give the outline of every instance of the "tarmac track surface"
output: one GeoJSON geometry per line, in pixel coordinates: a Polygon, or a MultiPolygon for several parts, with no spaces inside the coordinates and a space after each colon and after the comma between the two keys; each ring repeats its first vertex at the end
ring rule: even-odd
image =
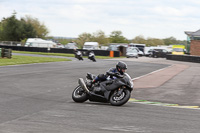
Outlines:
{"type": "MultiPolygon", "coordinates": [[[[70,132],[77,133],[112,133],[110,132],[151,133],[199,133],[200,120],[199,114],[199,110],[185,109],[147,105],[129,102],[125,105],[121,107],[115,107],[108,104],[102,103],[86,102],[81,104],[73,102],[71,98],[71,94],[74,88],[76,87],[78,78],[84,78],[86,73],[89,72],[96,74],[103,73],[115,65],[118,61],[106,60],[99,60],[96,62],[92,62],[88,60],[80,61],[74,61],[62,62],[11,66],[0,67],[0,133],[7,133],[66,133],[70,132]]],[[[125,61],[128,65],[128,72],[133,79],[159,69],[160,69],[170,66],[167,64],[158,64],[138,62],[129,61],[125,61]]]]}

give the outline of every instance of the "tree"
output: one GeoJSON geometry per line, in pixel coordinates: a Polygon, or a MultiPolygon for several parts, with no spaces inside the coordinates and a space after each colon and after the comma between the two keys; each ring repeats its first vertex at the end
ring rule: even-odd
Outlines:
{"type": "Polygon", "coordinates": [[[128,43],[129,42],[123,35],[122,37],[122,32],[120,31],[114,31],[112,32],[111,33],[110,38],[110,42],[113,43],[128,43]]]}
{"type": "Polygon", "coordinates": [[[134,43],[142,44],[146,44],[146,42],[145,38],[141,35],[137,36],[131,41],[134,43]]]}
{"type": "Polygon", "coordinates": [[[14,12],[12,16],[7,18],[5,18],[1,21],[1,25],[0,28],[1,26],[0,30],[1,28],[0,35],[0,39],[6,41],[20,41],[20,38],[19,40],[21,26],[19,20],[16,19],[16,13],[14,12]]]}
{"type": "Polygon", "coordinates": [[[21,32],[22,32],[21,35],[20,40],[23,40],[29,38],[35,38],[36,36],[36,32],[34,28],[30,23],[26,23],[24,19],[21,19],[21,26],[22,24],[21,29],[22,27],[21,32]]]}
{"type": "Polygon", "coordinates": [[[100,43],[98,44],[104,44],[104,45],[108,44],[109,40],[108,39],[103,31],[100,30],[98,31],[92,34],[94,35],[92,35],[93,41],[100,43]]]}
{"type": "Polygon", "coordinates": [[[32,38],[37,37],[44,38],[48,33],[48,32],[47,28],[36,19],[32,19],[31,17],[21,18],[19,21],[16,17],[16,12],[14,12],[10,17],[6,18],[3,19],[0,23],[0,40],[7,41],[20,41],[25,40],[28,38],[32,38]]]}
{"type": "Polygon", "coordinates": [[[23,19],[26,23],[31,24],[33,26],[36,33],[36,36],[39,38],[45,38],[45,37],[49,32],[46,26],[42,23],[36,18],[34,18],[30,16],[25,16],[23,19]]]}
{"type": "Polygon", "coordinates": [[[0,32],[1,32],[0,36],[1,40],[8,41],[19,41],[23,40],[27,38],[34,37],[36,36],[36,33],[32,25],[28,23],[26,23],[23,19],[19,20],[17,20],[15,14],[14,14],[10,17],[6,18],[5,17],[1,23],[1,28],[0,32]]]}
{"type": "Polygon", "coordinates": [[[82,47],[83,47],[83,46],[85,42],[94,41],[92,39],[92,35],[89,33],[85,33],[87,32],[83,33],[79,35],[77,40],[75,42],[82,47]]]}
{"type": "Polygon", "coordinates": [[[165,45],[176,44],[179,42],[175,39],[177,38],[171,37],[167,38],[163,39],[163,40],[165,44],[165,45]]]}
{"type": "Polygon", "coordinates": [[[153,46],[164,45],[164,44],[163,40],[155,38],[148,38],[146,42],[147,46],[153,46]]]}

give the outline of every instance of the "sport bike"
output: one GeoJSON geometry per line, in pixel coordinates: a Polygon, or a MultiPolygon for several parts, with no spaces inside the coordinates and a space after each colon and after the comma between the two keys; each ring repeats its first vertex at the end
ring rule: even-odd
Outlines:
{"type": "Polygon", "coordinates": [[[82,53],[79,51],[78,50],[75,54],[75,58],[77,58],[79,60],[83,60],[82,53]]]}
{"type": "Polygon", "coordinates": [[[90,52],[88,56],[88,59],[93,60],[91,61],[96,62],[95,56],[94,52],[90,52]]]}
{"type": "Polygon", "coordinates": [[[120,106],[126,103],[129,99],[134,86],[133,82],[130,76],[126,73],[123,74],[125,75],[112,74],[114,73],[107,72],[108,78],[106,81],[98,82],[94,84],[91,85],[91,83],[96,77],[96,76],[88,72],[85,80],[85,82],[83,78],[79,78],[78,83],[79,84],[74,90],[72,94],[72,99],[76,102],[81,103],[87,101],[87,100],[97,102],[104,102],[109,103],[114,106],[120,106]]]}

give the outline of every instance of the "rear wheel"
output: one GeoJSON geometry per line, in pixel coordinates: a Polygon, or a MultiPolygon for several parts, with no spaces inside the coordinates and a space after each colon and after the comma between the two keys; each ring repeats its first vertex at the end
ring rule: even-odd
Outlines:
{"type": "Polygon", "coordinates": [[[76,102],[82,103],[83,102],[87,101],[88,99],[87,93],[80,87],[82,86],[77,86],[74,90],[72,94],[72,99],[76,102]]]}
{"type": "Polygon", "coordinates": [[[126,89],[124,90],[123,91],[120,95],[117,93],[119,91],[113,91],[115,92],[111,95],[110,100],[111,105],[116,106],[120,106],[126,103],[130,98],[130,91],[126,89]]]}

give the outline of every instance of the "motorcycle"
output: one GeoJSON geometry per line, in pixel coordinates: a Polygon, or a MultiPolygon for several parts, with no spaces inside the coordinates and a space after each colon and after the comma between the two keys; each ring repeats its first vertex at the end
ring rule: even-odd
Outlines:
{"type": "Polygon", "coordinates": [[[95,56],[94,52],[90,52],[88,56],[88,59],[93,60],[91,61],[96,62],[95,56]]]}
{"type": "Polygon", "coordinates": [[[132,89],[133,90],[134,85],[132,80],[130,76],[126,73],[122,76],[123,75],[114,75],[110,73],[108,73],[109,77],[110,77],[114,76],[118,78],[112,79],[112,78],[108,80],[100,82],[98,82],[91,86],[91,83],[96,76],[88,72],[85,80],[84,82],[83,78],[79,78],[78,83],[79,84],[74,90],[72,94],[72,98],[75,102],[82,103],[88,100],[91,101],[98,102],[102,102],[109,103],[114,106],[119,106],[124,105],[130,98],[132,89]]]}
{"type": "Polygon", "coordinates": [[[76,51],[78,52],[75,52],[75,58],[80,59],[78,60],[83,60],[82,53],[80,51],[76,51]]]}

